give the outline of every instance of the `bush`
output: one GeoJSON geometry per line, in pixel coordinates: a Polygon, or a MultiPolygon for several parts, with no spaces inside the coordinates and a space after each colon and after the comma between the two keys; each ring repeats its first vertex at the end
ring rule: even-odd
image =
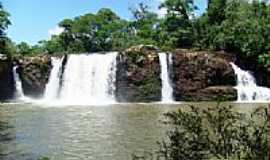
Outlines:
{"type": "MultiPolygon", "coordinates": [[[[194,160],[219,159],[254,160],[265,160],[270,158],[270,145],[269,141],[270,127],[270,107],[261,107],[257,109],[252,113],[239,113],[232,110],[232,106],[225,107],[219,104],[216,106],[218,107],[203,109],[192,106],[189,106],[190,111],[184,111],[180,109],[175,112],[165,114],[166,120],[164,123],[171,126],[172,128],[167,134],[167,140],[164,140],[158,143],[160,149],[155,155],[155,159],[174,160],[194,160]]],[[[141,157],[133,156],[133,159],[144,159],[141,157]]],[[[153,159],[154,155],[150,158],[153,159]]]]}

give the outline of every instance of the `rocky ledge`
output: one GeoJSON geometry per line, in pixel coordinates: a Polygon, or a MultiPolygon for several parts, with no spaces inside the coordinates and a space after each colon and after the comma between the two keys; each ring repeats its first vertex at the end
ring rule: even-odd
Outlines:
{"type": "Polygon", "coordinates": [[[236,77],[230,62],[232,59],[228,58],[224,58],[224,54],[220,54],[218,53],[212,54],[208,52],[199,52],[187,50],[175,50],[172,54],[173,63],[171,77],[173,85],[174,93],[175,100],[180,101],[202,101],[225,100],[232,101],[237,99],[237,91],[232,87],[236,85],[236,77]]]}

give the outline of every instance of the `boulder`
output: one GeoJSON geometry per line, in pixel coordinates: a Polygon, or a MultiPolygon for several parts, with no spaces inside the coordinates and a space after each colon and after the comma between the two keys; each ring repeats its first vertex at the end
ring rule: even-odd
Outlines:
{"type": "Polygon", "coordinates": [[[160,68],[159,61],[158,52],[157,48],[153,46],[139,45],[141,46],[135,46],[128,49],[120,53],[117,58],[117,64],[116,87],[116,99],[120,102],[144,102],[159,101],[161,98],[161,89],[160,68]]]}
{"type": "Polygon", "coordinates": [[[20,58],[17,62],[19,66],[19,71],[23,89],[25,95],[31,97],[38,98],[42,96],[45,90],[46,85],[48,81],[51,68],[52,67],[50,57],[48,56],[37,56],[33,57],[26,57],[20,58]]]}
{"type": "Polygon", "coordinates": [[[5,55],[0,54],[0,100],[3,101],[10,99],[14,96],[14,92],[15,88],[14,84],[13,73],[12,68],[13,68],[12,64],[12,60],[5,55]]]}
{"type": "Polygon", "coordinates": [[[219,54],[212,54],[209,52],[199,52],[187,50],[175,50],[172,54],[173,64],[171,77],[173,85],[174,92],[174,96],[177,101],[196,101],[215,100],[222,95],[223,100],[237,100],[236,90],[232,87],[236,85],[236,77],[232,68],[228,60],[225,58],[217,56],[219,54]],[[218,94],[215,89],[220,90],[222,89],[223,92],[218,94]],[[215,86],[226,86],[221,88],[215,86]]]}

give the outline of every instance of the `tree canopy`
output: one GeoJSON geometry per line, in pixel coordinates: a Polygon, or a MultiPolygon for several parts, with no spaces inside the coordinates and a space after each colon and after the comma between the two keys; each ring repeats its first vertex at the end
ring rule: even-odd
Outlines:
{"type": "MultiPolygon", "coordinates": [[[[59,26],[65,30],[59,35],[52,36],[50,40],[43,40],[38,44],[27,49],[25,44],[20,44],[14,47],[14,42],[5,40],[5,45],[2,41],[2,51],[4,45],[13,50],[18,51],[15,53],[26,55],[41,54],[72,53],[93,52],[115,50],[122,50],[133,45],[144,44],[153,44],[164,50],[170,50],[176,48],[193,48],[203,50],[223,50],[234,53],[238,56],[255,60],[258,64],[267,68],[270,67],[270,4],[265,0],[207,0],[208,6],[204,14],[200,16],[195,16],[195,11],[199,8],[195,5],[194,0],[165,0],[159,7],[167,11],[164,17],[160,17],[147,5],[140,3],[137,7],[130,9],[134,17],[132,20],[124,20],[109,8],[102,8],[95,14],[89,13],[70,19],[65,19],[59,22],[59,26]]],[[[2,5],[0,5],[0,35],[6,39],[5,31],[10,23],[9,18],[9,14],[4,10],[2,5]]]]}
{"type": "Polygon", "coordinates": [[[14,50],[14,45],[11,40],[6,37],[6,33],[5,32],[9,25],[11,25],[11,21],[9,20],[9,16],[10,16],[8,12],[4,10],[2,3],[0,1],[0,54],[5,54],[10,55],[14,50]]]}

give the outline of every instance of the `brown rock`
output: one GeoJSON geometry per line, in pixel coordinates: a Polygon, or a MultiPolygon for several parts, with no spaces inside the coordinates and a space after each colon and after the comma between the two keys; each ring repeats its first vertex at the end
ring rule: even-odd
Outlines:
{"type": "MultiPolygon", "coordinates": [[[[186,50],[177,50],[172,53],[173,55],[173,62],[172,73],[171,77],[173,82],[174,94],[176,100],[183,101],[187,101],[194,100],[198,101],[203,100],[215,100],[217,95],[213,92],[209,92],[209,95],[205,94],[205,89],[210,87],[219,86],[226,86],[230,88],[235,85],[236,78],[233,70],[228,60],[221,57],[216,56],[216,54],[212,54],[208,52],[198,52],[186,50]]],[[[225,97],[229,97],[229,100],[235,100],[231,97],[237,98],[234,96],[234,92],[223,92],[225,97]]]]}
{"type": "Polygon", "coordinates": [[[51,61],[49,56],[36,56],[34,57],[24,57],[22,58],[18,61],[19,65],[20,76],[22,81],[22,85],[25,95],[32,97],[36,97],[34,98],[40,97],[43,95],[46,85],[48,81],[51,68],[51,61]]]}
{"type": "Polygon", "coordinates": [[[120,53],[117,58],[117,65],[116,88],[116,97],[119,102],[144,102],[159,101],[161,97],[161,86],[160,71],[159,60],[156,47],[152,46],[145,46],[141,45],[139,46],[135,46],[130,48],[125,51],[120,53]]]}

